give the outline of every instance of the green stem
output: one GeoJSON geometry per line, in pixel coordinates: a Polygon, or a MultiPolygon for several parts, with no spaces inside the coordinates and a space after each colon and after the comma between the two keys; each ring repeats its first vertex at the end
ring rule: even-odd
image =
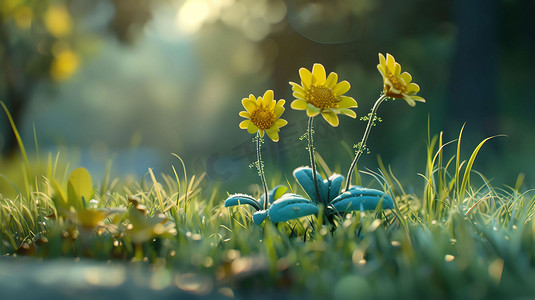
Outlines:
{"type": "Polygon", "coordinates": [[[313,180],[315,189],[316,197],[319,203],[323,203],[320,195],[318,186],[317,182],[316,167],[314,151],[313,140],[313,123],[314,117],[309,117],[308,126],[308,136],[307,140],[308,142],[308,147],[310,157],[310,161],[312,170],[313,180]]]}
{"type": "Polygon", "coordinates": [[[346,178],[347,178],[345,187],[344,191],[348,190],[351,183],[351,179],[354,170],[360,157],[364,151],[366,147],[366,143],[368,138],[376,116],[378,108],[383,101],[387,99],[387,98],[383,93],[375,103],[371,111],[366,129],[360,144],[358,144],[355,157],[350,167],[346,178]]]}
{"type": "Polygon", "coordinates": [[[257,167],[258,173],[260,177],[264,193],[264,197],[263,210],[267,210],[269,204],[268,189],[264,171],[264,166],[261,155],[261,145],[263,141],[258,132],[255,138],[257,154],[257,167]]]}

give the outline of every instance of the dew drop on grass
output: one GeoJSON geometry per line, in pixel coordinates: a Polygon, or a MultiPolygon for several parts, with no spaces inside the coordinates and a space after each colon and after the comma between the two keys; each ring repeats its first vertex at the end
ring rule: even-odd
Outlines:
{"type": "Polygon", "coordinates": [[[203,262],[203,266],[206,268],[208,268],[212,266],[213,266],[213,259],[209,256],[205,258],[203,262]]]}
{"type": "Polygon", "coordinates": [[[234,249],[229,249],[231,250],[226,251],[225,255],[227,260],[231,261],[236,259],[240,257],[240,253],[239,251],[234,249]]]}

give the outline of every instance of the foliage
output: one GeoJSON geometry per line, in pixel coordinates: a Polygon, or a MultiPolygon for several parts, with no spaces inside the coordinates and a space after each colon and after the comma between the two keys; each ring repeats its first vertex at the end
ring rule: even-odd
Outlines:
{"type": "Polygon", "coordinates": [[[460,140],[444,143],[440,135],[432,138],[427,148],[429,155],[422,194],[407,194],[391,170],[384,168],[374,176],[381,176],[391,186],[395,208],[381,213],[350,212],[340,218],[337,231],[332,232],[319,217],[316,221],[300,219],[275,224],[267,222],[261,227],[254,225],[252,214],[241,206],[224,208],[217,191],[202,191],[200,183],[202,176],[185,177],[162,175],[157,177],[151,171],[140,181],[128,182],[118,179],[91,186],[91,176],[85,169],[76,169],[67,176],[62,176],[50,162],[51,175],[33,177],[21,183],[20,192],[16,197],[0,197],[1,251],[3,255],[40,257],[44,258],[65,257],[102,260],[145,262],[153,267],[148,276],[154,278],[172,278],[167,274],[192,280],[194,289],[172,279],[160,281],[160,286],[201,294],[225,292],[255,298],[259,289],[269,294],[292,297],[381,298],[462,298],[473,299],[525,297],[535,292],[529,283],[535,275],[535,196],[532,191],[521,191],[521,186],[510,188],[496,188],[482,175],[470,169],[480,147],[466,160],[459,156],[460,140]],[[477,174],[482,186],[474,187],[470,174],[477,174]],[[450,147],[454,152],[450,158],[446,154],[450,147]]]}
{"type": "MultiPolygon", "coordinates": [[[[344,80],[338,83],[338,75],[332,71],[327,78],[323,64],[315,63],[311,71],[305,68],[298,69],[302,85],[290,81],[295,99],[290,106],[295,110],[305,110],[309,118],[307,131],[304,136],[307,140],[307,149],[309,153],[311,167],[303,167],[295,169],[293,174],[310,199],[291,193],[282,195],[278,201],[272,198],[260,207],[252,196],[241,194],[230,195],[225,202],[226,207],[242,204],[249,204],[258,211],[253,215],[255,223],[261,224],[268,215],[273,222],[282,222],[306,216],[323,214],[323,221],[329,221],[335,231],[334,217],[352,211],[390,209],[394,208],[392,198],[384,192],[357,186],[351,186],[351,178],[360,156],[366,148],[366,142],[370,134],[371,127],[378,121],[377,110],[381,103],[387,99],[405,99],[410,106],[415,106],[415,101],[425,102],[425,99],[415,95],[419,90],[419,85],[411,83],[412,77],[408,72],[401,73],[401,65],[397,63],[392,55],[387,54],[387,59],[380,53],[377,68],[383,78],[383,91],[373,107],[367,119],[368,123],[361,142],[357,144],[355,156],[349,167],[345,188],[341,190],[343,176],[335,174],[324,180],[316,170],[316,163],[313,122],[315,117],[321,114],[327,123],[336,128],[339,124],[338,114],[343,114],[356,119],[356,113],[351,109],[358,107],[357,102],[351,97],[343,95],[350,90],[350,83],[344,80]]],[[[272,90],[267,90],[263,97],[256,98],[253,94],[242,100],[242,105],[248,110],[240,112],[240,116],[251,119],[240,122],[239,127],[252,134],[256,133],[257,160],[255,164],[260,177],[265,197],[269,195],[261,152],[262,137],[264,128],[275,143],[279,141],[278,128],[276,121],[284,111],[285,99],[276,104],[272,90]],[[279,115],[273,112],[280,103],[279,115]],[[269,134],[269,130],[276,134],[274,138],[269,134]]],[[[288,123],[285,119],[283,125],[288,123]]]]}

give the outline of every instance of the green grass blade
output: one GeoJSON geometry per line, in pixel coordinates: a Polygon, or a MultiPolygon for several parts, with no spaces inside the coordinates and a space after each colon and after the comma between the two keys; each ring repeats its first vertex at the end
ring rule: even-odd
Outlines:
{"type": "Polygon", "coordinates": [[[496,135],[498,136],[489,137],[485,139],[481,142],[479,144],[472,153],[467,163],[460,188],[460,192],[459,196],[458,201],[462,201],[464,199],[464,195],[467,187],[469,183],[470,175],[474,162],[477,156],[477,155],[484,144],[489,140],[496,137],[500,136],[501,135],[496,135]]]}
{"type": "Polygon", "coordinates": [[[2,106],[8,118],[14,134],[15,134],[16,139],[19,146],[19,148],[23,157],[24,162],[27,170],[28,175],[29,175],[31,170],[30,165],[25,148],[17,128],[15,123],[11,115],[4,102],[0,100],[0,103],[2,106]]]}

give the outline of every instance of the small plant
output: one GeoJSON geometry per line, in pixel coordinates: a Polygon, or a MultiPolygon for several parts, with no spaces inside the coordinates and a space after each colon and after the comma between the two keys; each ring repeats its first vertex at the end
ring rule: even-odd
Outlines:
{"type": "Polygon", "coordinates": [[[415,101],[425,102],[425,99],[416,95],[420,88],[416,83],[412,83],[412,76],[407,72],[401,73],[401,65],[395,61],[394,57],[387,53],[387,58],[385,59],[384,55],[379,52],[379,63],[377,67],[383,78],[383,90],[380,96],[376,101],[369,114],[365,119],[369,120],[361,141],[355,145],[355,156],[348,170],[346,185],[345,190],[349,188],[353,172],[362,153],[368,149],[366,145],[371,129],[375,125],[375,121],[381,121],[377,116],[377,112],[380,105],[389,98],[394,99],[399,98],[403,99],[411,106],[415,106],[415,101]]]}
{"type": "Polygon", "coordinates": [[[293,175],[304,190],[311,200],[295,194],[286,194],[272,204],[269,210],[269,215],[271,220],[276,223],[285,221],[313,214],[318,215],[322,210],[326,221],[333,223],[333,217],[337,215],[340,216],[347,212],[358,210],[362,211],[367,210],[376,210],[381,202],[384,209],[394,209],[392,197],[378,190],[355,186],[340,194],[340,190],[344,177],[338,174],[334,174],[324,180],[318,172],[314,178],[312,169],[308,167],[301,167],[294,170],[293,175]],[[316,187],[319,192],[316,194],[316,187]]]}
{"type": "Polygon", "coordinates": [[[270,194],[265,177],[264,164],[261,154],[261,146],[264,142],[263,137],[265,132],[274,142],[278,142],[280,128],[284,126],[289,122],[280,118],[285,109],[284,106],[285,102],[284,98],[278,101],[274,100],[274,94],[272,90],[267,90],[263,96],[257,98],[252,94],[247,98],[242,98],[242,104],[246,111],[241,111],[238,115],[248,119],[241,122],[238,126],[242,129],[246,129],[250,134],[257,134],[253,140],[256,145],[257,157],[257,161],[253,164],[256,168],[260,177],[263,190],[263,197],[259,202],[251,196],[244,194],[236,194],[229,197],[225,202],[226,207],[242,204],[248,204],[253,206],[257,211],[254,216],[254,222],[260,225],[267,216],[267,211],[269,204],[273,202],[277,194],[278,190],[282,191],[279,186],[272,190],[270,194]],[[263,201],[266,197],[269,201],[263,201]]]}
{"type": "Polygon", "coordinates": [[[240,116],[250,118],[240,123],[240,128],[247,129],[250,134],[257,133],[255,140],[257,147],[257,160],[255,164],[261,179],[264,195],[260,200],[245,194],[230,195],[225,202],[226,207],[244,204],[252,205],[258,211],[253,214],[253,221],[260,225],[268,216],[274,223],[286,221],[309,215],[318,215],[323,211],[323,221],[327,220],[330,224],[335,225],[334,218],[350,211],[361,210],[394,209],[393,198],[382,191],[351,185],[351,178],[362,152],[369,151],[366,144],[371,128],[381,119],[376,115],[379,105],[388,99],[403,98],[409,105],[414,106],[416,101],[425,102],[423,98],[415,95],[419,90],[419,86],[411,82],[412,78],[408,72],[401,73],[401,67],[389,53],[386,57],[379,53],[379,63],[377,67],[383,78],[383,90],[368,116],[362,119],[369,121],[361,141],[355,145],[355,156],[349,167],[344,189],[341,189],[344,176],[335,174],[324,180],[317,170],[314,143],[314,118],[320,114],[329,125],[335,127],[339,125],[339,113],[356,119],[356,113],[351,109],[359,107],[354,98],[344,95],[351,89],[348,81],[338,81],[338,75],[332,71],[327,77],[324,66],[318,63],[314,64],[311,71],[305,68],[299,69],[300,83],[290,82],[295,99],[290,106],[296,110],[305,110],[309,118],[307,130],[302,138],[307,140],[307,145],[310,161],[310,167],[301,167],[294,170],[293,175],[310,199],[294,193],[283,194],[287,189],[279,186],[268,192],[260,148],[264,129],[273,141],[279,141],[278,129],[288,123],[278,120],[284,109],[275,110],[279,103],[275,104],[272,90],[257,99],[253,95],[241,101],[247,112],[240,112],[240,116]]]}

